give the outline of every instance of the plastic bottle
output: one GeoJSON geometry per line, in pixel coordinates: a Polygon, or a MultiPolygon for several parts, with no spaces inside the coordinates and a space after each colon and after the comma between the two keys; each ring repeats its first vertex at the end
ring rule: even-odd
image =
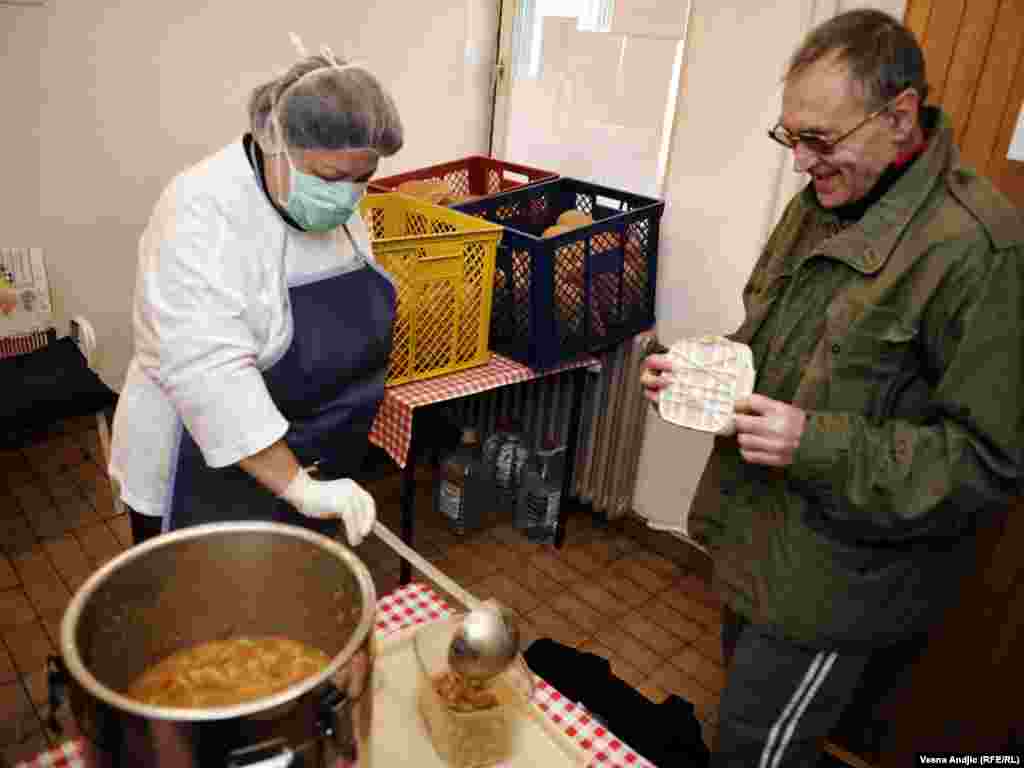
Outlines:
{"type": "Polygon", "coordinates": [[[513,520],[513,526],[527,534],[535,517],[535,511],[531,505],[537,502],[537,493],[532,493],[541,481],[541,469],[536,455],[531,457],[524,469],[520,490],[517,496],[513,520]]]}
{"type": "Polygon", "coordinates": [[[494,476],[495,500],[497,509],[514,513],[519,495],[523,471],[529,460],[530,452],[517,425],[513,424],[512,429],[506,433],[505,439],[501,444],[494,461],[494,476]]]}
{"type": "Polygon", "coordinates": [[[537,452],[524,476],[522,492],[517,507],[517,520],[521,520],[530,540],[540,542],[554,542],[560,514],[563,480],[565,446],[559,446],[552,437],[547,437],[537,452]]]}
{"type": "Polygon", "coordinates": [[[481,524],[480,514],[485,480],[485,470],[482,459],[478,433],[474,428],[464,427],[459,446],[441,461],[439,482],[435,492],[435,507],[448,520],[456,534],[461,535],[467,531],[479,528],[481,524]]]}
{"type": "Polygon", "coordinates": [[[484,440],[482,452],[484,464],[492,480],[496,473],[496,459],[501,447],[513,429],[512,420],[505,415],[496,419],[495,431],[484,440]]]}

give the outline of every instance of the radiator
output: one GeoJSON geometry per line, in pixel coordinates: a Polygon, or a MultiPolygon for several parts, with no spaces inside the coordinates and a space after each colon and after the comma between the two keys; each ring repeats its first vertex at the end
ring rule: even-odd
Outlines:
{"type": "MultiPolygon", "coordinates": [[[[582,395],[581,421],[574,460],[571,464],[571,487],[575,496],[612,520],[631,511],[643,436],[645,403],[639,383],[639,367],[642,345],[649,334],[640,334],[597,356],[601,361],[600,370],[589,369],[582,395]]],[[[531,449],[537,450],[545,435],[553,435],[561,445],[568,445],[574,378],[564,375],[543,378],[461,399],[449,404],[450,418],[457,424],[474,427],[484,438],[493,432],[498,419],[506,416],[519,420],[531,449]]]]}

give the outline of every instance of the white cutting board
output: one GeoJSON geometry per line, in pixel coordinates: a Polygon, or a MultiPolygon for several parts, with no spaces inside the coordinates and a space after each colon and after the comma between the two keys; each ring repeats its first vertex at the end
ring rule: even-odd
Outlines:
{"type": "MultiPolygon", "coordinates": [[[[419,713],[416,699],[418,667],[412,641],[420,625],[401,630],[388,636],[378,643],[378,654],[374,668],[374,696],[370,767],[375,768],[405,768],[409,766],[420,768],[445,768],[446,764],[436,753],[419,713]]],[[[513,757],[499,765],[511,768],[531,768],[555,766],[586,766],[586,752],[546,717],[536,705],[531,703],[525,710],[528,714],[520,731],[520,743],[513,757]]]]}

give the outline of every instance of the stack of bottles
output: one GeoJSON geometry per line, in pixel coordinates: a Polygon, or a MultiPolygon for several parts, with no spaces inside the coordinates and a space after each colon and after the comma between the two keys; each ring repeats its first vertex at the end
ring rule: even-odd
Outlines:
{"type": "Polygon", "coordinates": [[[460,445],[442,460],[439,483],[435,491],[435,503],[438,510],[450,523],[453,531],[459,535],[481,527],[483,510],[510,515],[514,525],[533,542],[553,542],[557,531],[565,467],[565,448],[552,436],[547,436],[535,453],[528,448],[530,441],[523,433],[519,424],[509,418],[500,418],[494,431],[481,445],[477,431],[470,427],[463,428],[460,445]]]}

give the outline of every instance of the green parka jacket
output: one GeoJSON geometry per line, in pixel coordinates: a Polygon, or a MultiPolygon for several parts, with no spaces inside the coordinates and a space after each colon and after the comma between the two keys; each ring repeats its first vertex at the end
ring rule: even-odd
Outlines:
{"type": "Polygon", "coordinates": [[[928,148],[856,224],[840,230],[835,215],[819,206],[809,186],[790,202],[744,288],[745,322],[731,338],[751,345],[757,370],[755,392],[805,408],[809,417],[792,465],[782,470],[746,464],[734,438],[718,438],[698,488],[690,518],[690,533],[712,552],[716,587],[736,612],[797,642],[836,649],[870,650],[927,629],[955,597],[977,521],[1021,491],[1024,443],[1024,217],[988,182],[960,164],[948,118],[932,107],[924,112],[928,148]],[[814,247],[797,247],[812,228],[835,234],[813,239],[814,247]]]}

